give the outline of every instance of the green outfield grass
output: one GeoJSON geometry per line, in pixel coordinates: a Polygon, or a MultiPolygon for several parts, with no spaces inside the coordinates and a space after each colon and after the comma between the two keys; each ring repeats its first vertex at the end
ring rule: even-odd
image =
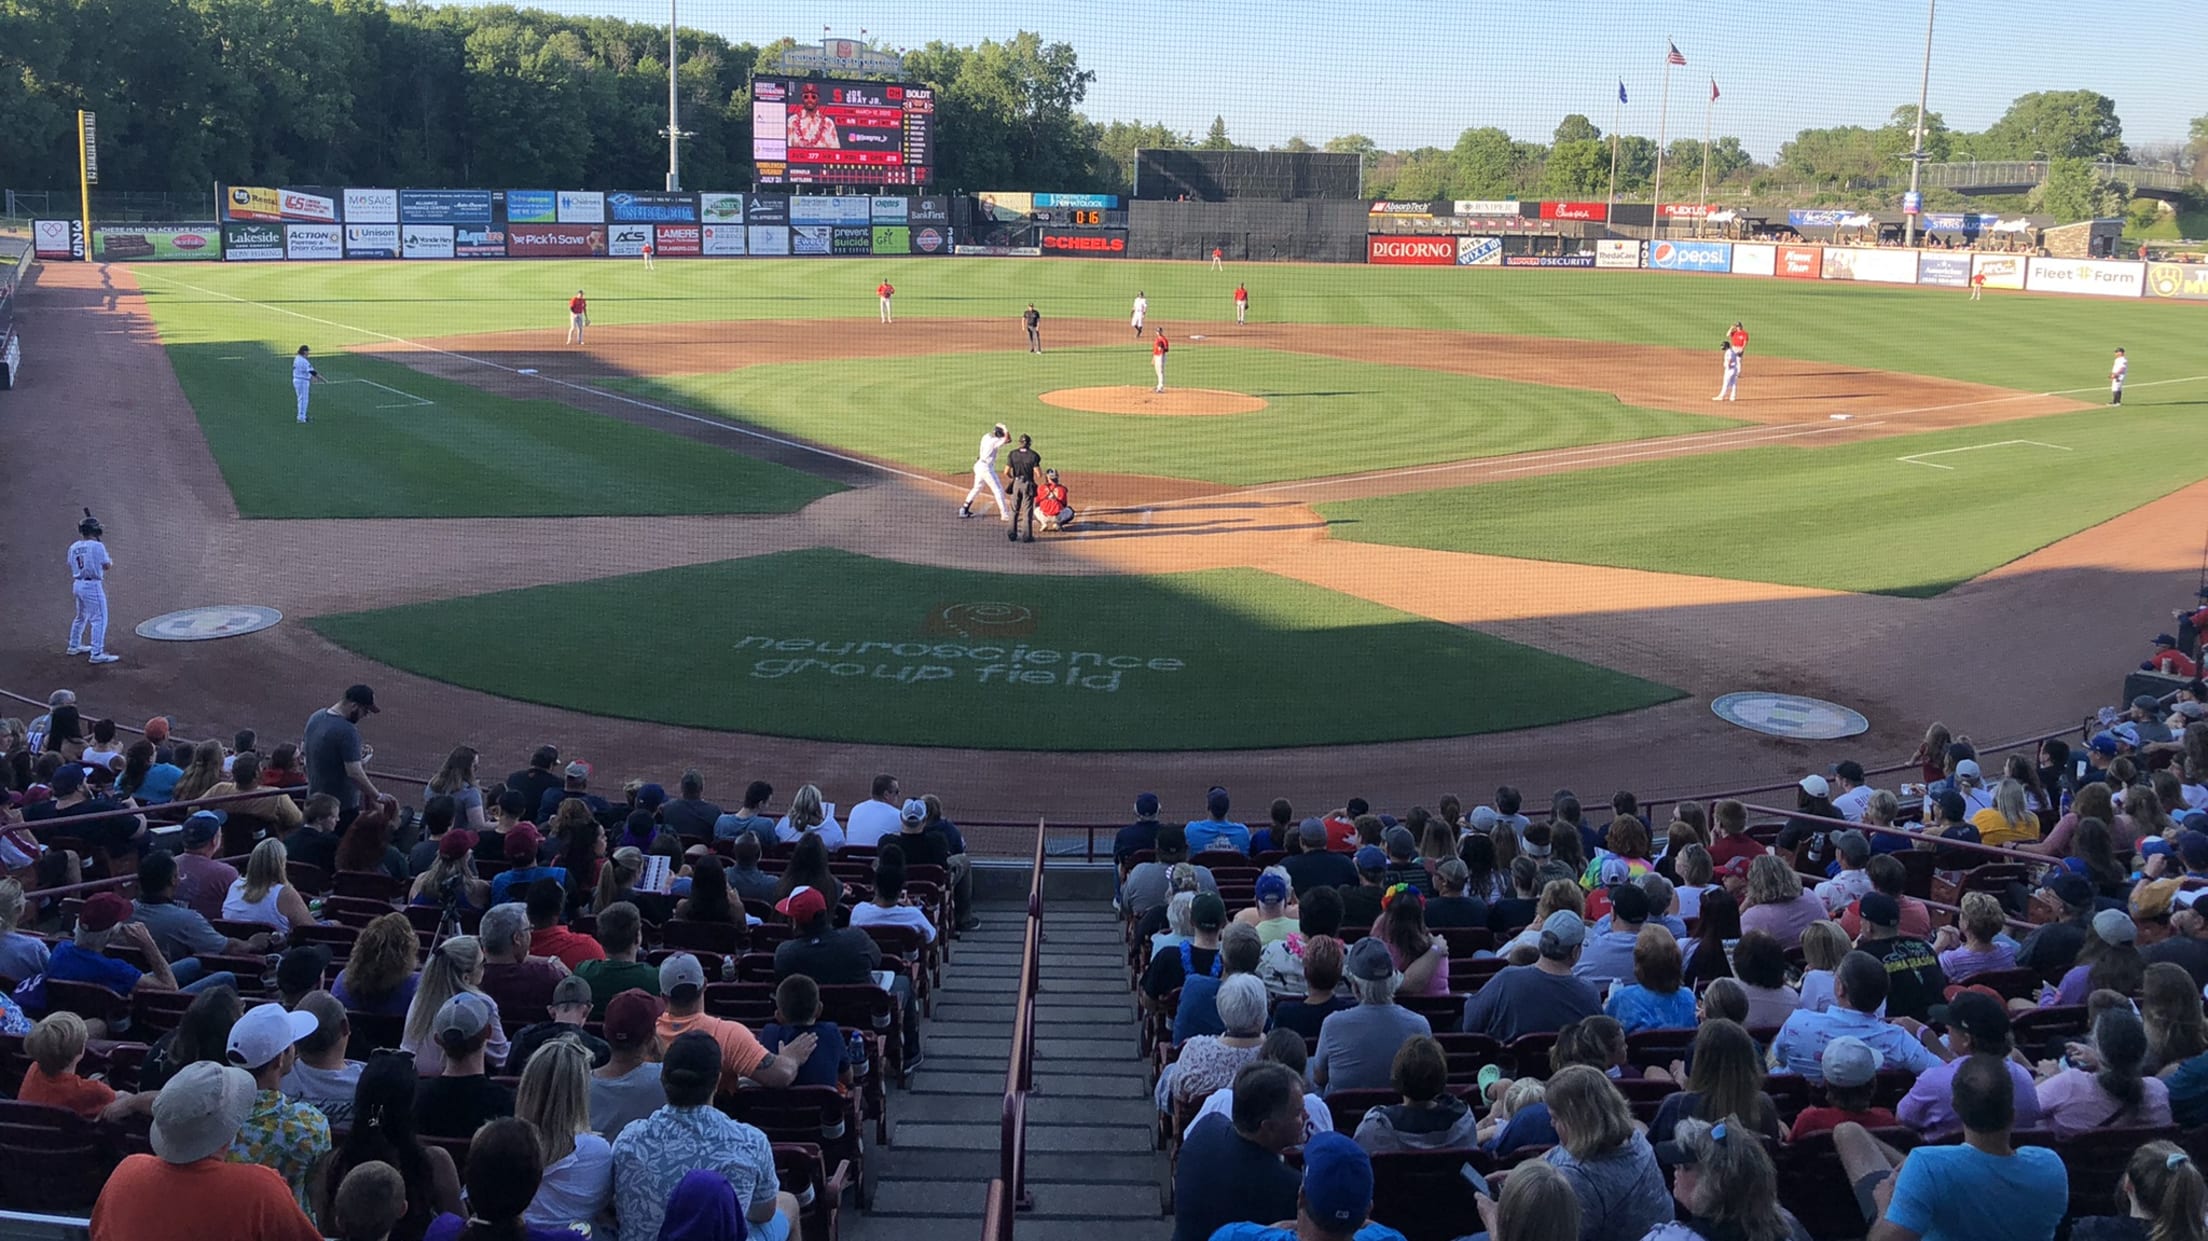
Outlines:
{"type": "Polygon", "coordinates": [[[833,741],[1032,750],[1193,750],[1409,740],[1523,728],[1646,707],[1680,696],[1662,686],[1251,569],[1139,577],[1048,577],[1018,572],[1023,564],[1060,554],[1045,542],[1006,548],[1006,574],[944,570],[820,549],[313,619],[317,631],[357,653],[418,674],[502,696],[603,715],[833,741]],[[637,599],[653,600],[646,628],[638,628],[637,599]]]}
{"type": "Polygon", "coordinates": [[[322,353],[314,359],[328,381],[313,388],[308,426],[296,425],[289,350],[243,340],[224,344],[171,344],[168,355],[241,515],[248,518],[332,518],[706,514],[792,511],[842,487],[811,475],[548,400],[513,401],[368,355],[322,353]]]}
{"type": "Polygon", "coordinates": [[[2189,451],[2143,451],[2143,446],[2184,444],[2197,434],[2208,382],[2132,391],[2122,410],[2095,410],[1825,448],[1774,446],[1621,465],[1571,474],[1317,505],[1335,538],[1916,597],[1929,597],[2207,476],[2208,459],[2189,451]],[[1943,470],[1896,459],[1930,453],[1943,470]]]}
{"type": "Polygon", "coordinates": [[[1039,357],[1024,352],[757,366],[720,374],[606,381],[606,386],[925,469],[958,473],[971,463],[979,435],[998,419],[1034,439],[1050,465],[1073,471],[1129,473],[1242,485],[1726,428],[1738,421],[1624,405],[1607,393],[1541,386],[1255,349],[1209,347],[1185,341],[1173,352],[1169,380],[1174,387],[1220,389],[1264,397],[1270,407],[1250,414],[1173,417],[1087,413],[1045,405],[1037,397],[1053,389],[1151,384],[1153,377],[1146,347],[1055,350],[1039,357]]]}

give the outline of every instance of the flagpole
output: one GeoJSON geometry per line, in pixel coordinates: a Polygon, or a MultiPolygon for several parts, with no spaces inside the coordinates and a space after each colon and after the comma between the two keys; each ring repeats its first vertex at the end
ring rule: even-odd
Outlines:
{"type": "Polygon", "coordinates": [[[1610,172],[1608,207],[1605,218],[1607,222],[1614,219],[1619,151],[1619,129],[1622,122],[1622,112],[1624,88],[1621,80],[1619,87],[1619,96],[1614,103],[1614,114],[1612,136],[1613,157],[1610,172]]]}
{"type": "Polygon", "coordinates": [[[1667,54],[1665,64],[1660,110],[1659,135],[1654,187],[1654,204],[1652,209],[1651,240],[1658,239],[1661,230],[1662,187],[1665,152],[1665,145],[1668,140],[1668,87],[1671,62],[1668,53],[1672,45],[1667,42],[1667,54]]]}
{"type": "Polygon", "coordinates": [[[1708,160],[1716,92],[1713,78],[1711,95],[1706,104],[1705,130],[1702,142],[1701,161],[1701,184],[1699,204],[1702,213],[1698,216],[1697,237],[1704,235],[1703,223],[1706,219],[1709,193],[1708,188],[1708,160]]]}

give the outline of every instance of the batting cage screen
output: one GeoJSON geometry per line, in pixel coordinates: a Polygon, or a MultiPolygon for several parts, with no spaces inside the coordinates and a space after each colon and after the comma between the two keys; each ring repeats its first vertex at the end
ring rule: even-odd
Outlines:
{"type": "Polygon", "coordinates": [[[1360,155],[1313,152],[1267,152],[1232,150],[1138,149],[1135,162],[1134,198],[1150,200],[1187,200],[1210,202],[1243,199],[1284,201],[1312,199],[1351,200],[1362,198],[1360,155]]]}

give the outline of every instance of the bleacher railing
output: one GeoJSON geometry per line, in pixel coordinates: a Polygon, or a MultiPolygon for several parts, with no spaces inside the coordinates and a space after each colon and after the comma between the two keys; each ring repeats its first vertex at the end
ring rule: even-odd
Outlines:
{"type": "Polygon", "coordinates": [[[1017,1211],[1032,1205],[1025,1188],[1026,1100],[1033,1087],[1036,994],[1039,988],[1039,958],[1042,935],[1044,874],[1046,863],[1047,820],[1037,820],[1015,1008],[1000,1122],[1000,1174],[988,1184],[982,1233],[983,1241],[1012,1241],[1017,1211]]]}

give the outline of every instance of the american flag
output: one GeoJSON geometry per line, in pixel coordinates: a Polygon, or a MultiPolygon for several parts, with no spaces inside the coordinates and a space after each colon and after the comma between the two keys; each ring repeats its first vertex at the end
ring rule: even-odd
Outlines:
{"type": "Polygon", "coordinates": [[[1687,60],[1674,43],[1667,40],[1668,53],[1666,59],[1668,64],[1683,66],[1687,65],[1687,60]]]}

